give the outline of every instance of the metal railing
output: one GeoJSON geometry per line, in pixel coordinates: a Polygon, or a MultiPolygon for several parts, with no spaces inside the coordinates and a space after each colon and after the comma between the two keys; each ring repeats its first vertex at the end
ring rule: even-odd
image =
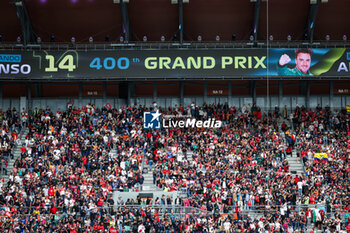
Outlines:
{"type": "MultiPolygon", "coordinates": [[[[191,208],[199,210],[202,212],[208,213],[213,212],[217,212],[222,214],[225,212],[221,210],[218,211],[214,210],[213,211],[209,211],[194,207],[187,207],[180,205],[173,205],[175,204],[168,205],[164,204],[166,205],[156,204],[154,203],[150,205],[144,204],[139,205],[135,204],[125,204],[119,205],[117,204],[113,206],[115,207],[132,208],[187,208],[191,209],[191,208]]],[[[279,212],[281,208],[285,207],[282,205],[254,205],[254,206],[243,208],[239,211],[244,213],[254,212],[258,213],[275,212],[279,212]]],[[[286,206],[292,210],[301,210],[314,209],[316,208],[321,209],[325,212],[327,212],[327,204],[298,204],[296,205],[288,205],[286,206]]],[[[343,206],[339,205],[335,206],[331,205],[329,205],[330,211],[328,211],[328,213],[335,213],[339,212],[342,208],[343,206]]],[[[228,206],[227,209],[227,213],[231,213],[236,212],[236,207],[234,206],[228,206]]]]}
{"type": "MultiPolygon", "coordinates": [[[[212,216],[215,214],[225,215],[225,214],[234,216],[241,219],[249,216],[252,217],[257,217],[266,216],[270,214],[274,214],[281,215],[281,209],[284,206],[278,205],[274,205],[269,208],[265,205],[259,205],[251,207],[245,208],[237,212],[235,207],[231,206],[224,211],[224,210],[216,208],[210,211],[194,207],[187,207],[179,205],[154,205],[156,204],[148,205],[145,204],[141,205],[136,205],[132,204],[130,205],[114,205],[116,211],[119,208],[132,210],[145,209],[149,208],[158,212],[160,217],[162,217],[168,214],[172,213],[179,217],[186,217],[193,216],[191,217],[202,216],[212,216]]],[[[348,213],[341,211],[343,206],[338,206],[338,208],[333,207],[335,206],[330,206],[330,211],[327,211],[327,206],[324,204],[301,204],[299,205],[288,205],[289,211],[299,213],[300,210],[307,211],[308,209],[312,210],[316,208],[322,210],[328,218],[333,217],[337,214],[339,214],[344,223],[345,219],[345,215],[348,213]]]]}
{"type": "Polygon", "coordinates": [[[39,50],[43,49],[48,50],[65,50],[69,49],[84,50],[112,50],[135,49],[170,49],[183,48],[206,49],[244,48],[297,48],[301,47],[320,48],[345,48],[350,47],[350,42],[342,40],[322,41],[314,41],[311,43],[306,41],[298,40],[289,41],[285,40],[276,40],[267,42],[266,40],[261,40],[255,43],[249,40],[235,41],[209,41],[201,42],[193,40],[183,42],[182,44],[176,41],[154,42],[146,42],[136,41],[127,43],[118,41],[107,43],[103,43],[93,42],[95,43],[81,42],[74,43],[68,42],[64,42],[60,43],[56,42],[49,43],[45,42],[39,43],[33,43],[25,45],[23,43],[9,42],[0,43],[0,49],[23,50],[39,50]]]}
{"type": "Polygon", "coordinates": [[[194,207],[187,207],[179,205],[158,205],[154,204],[150,205],[143,204],[139,205],[127,204],[129,205],[116,205],[114,206],[116,211],[118,211],[118,208],[131,210],[147,209],[148,208],[157,211],[160,215],[164,215],[172,213],[176,214],[178,216],[182,216],[189,215],[193,216],[204,215],[211,215],[212,213],[202,209],[194,207]]]}
{"type": "MultiPolygon", "coordinates": [[[[0,216],[6,216],[7,213],[11,213],[10,208],[15,208],[20,211],[21,216],[22,214],[26,216],[40,215],[49,216],[54,215],[54,213],[50,212],[51,210],[51,206],[37,207],[26,207],[12,206],[8,207],[2,206],[4,207],[0,207],[0,216]]],[[[96,207],[91,209],[87,209],[85,212],[85,216],[89,216],[92,214],[100,213],[102,212],[108,216],[109,216],[113,213],[114,207],[115,206],[103,206],[101,207],[96,207]]],[[[80,216],[82,215],[82,211],[78,210],[80,211],[75,212],[75,208],[71,207],[55,207],[57,208],[56,213],[58,213],[62,216],[80,216]]]]}
{"type": "MultiPolygon", "coordinates": [[[[229,208],[227,212],[216,208],[210,211],[204,209],[193,207],[187,207],[180,205],[158,205],[154,204],[150,205],[143,204],[139,205],[131,204],[125,204],[119,205],[117,204],[113,206],[107,206],[97,207],[90,209],[86,209],[84,213],[80,210],[75,213],[74,208],[70,208],[58,207],[57,210],[60,216],[65,217],[73,216],[86,217],[97,215],[103,215],[107,217],[110,217],[122,212],[135,213],[140,213],[141,209],[142,211],[151,210],[153,217],[156,213],[160,219],[167,217],[171,214],[179,218],[189,218],[214,216],[215,214],[224,215],[229,215],[236,219],[244,219],[249,217],[254,218],[258,218],[272,214],[281,215],[280,210],[281,206],[274,206],[276,209],[267,209],[266,206],[257,206],[253,209],[244,209],[241,211],[237,212],[235,208],[229,208]]],[[[314,210],[316,207],[323,210],[326,218],[334,217],[338,213],[341,217],[342,221],[345,222],[345,215],[350,213],[340,211],[340,209],[336,210],[333,209],[329,212],[326,211],[326,206],[318,204],[311,204],[309,205],[289,205],[290,211],[299,212],[301,209],[305,211],[308,209],[314,210]]],[[[49,217],[55,215],[54,213],[50,212],[51,208],[50,206],[39,207],[20,207],[16,206],[16,208],[21,210],[21,214],[27,217],[39,215],[49,217]]],[[[0,207],[0,222],[2,217],[9,216],[11,213],[10,209],[6,207],[0,207]]]]}

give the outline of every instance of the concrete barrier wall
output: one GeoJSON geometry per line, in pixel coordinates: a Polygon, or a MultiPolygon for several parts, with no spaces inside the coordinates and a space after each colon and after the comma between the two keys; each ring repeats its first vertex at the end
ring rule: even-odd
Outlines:
{"type": "MultiPolygon", "coordinates": [[[[269,99],[265,96],[257,96],[256,101],[257,105],[263,109],[261,110],[274,109],[275,105],[279,105],[281,109],[287,104],[288,109],[295,108],[297,104],[298,106],[306,105],[306,98],[303,96],[284,96],[279,100],[278,96],[270,96],[269,99]]],[[[329,96],[310,96],[309,103],[310,107],[314,108],[319,104],[323,107],[328,105],[333,109],[340,109],[340,108],[350,104],[350,96],[334,96],[332,103],[329,96]]],[[[43,108],[50,107],[52,111],[57,111],[59,109],[64,110],[67,108],[67,104],[72,98],[34,98],[26,105],[34,108],[43,108]]],[[[180,106],[180,98],[174,97],[159,97],[155,98],[149,97],[142,98],[138,97],[139,98],[131,98],[128,102],[132,105],[142,105],[151,106],[154,101],[156,101],[158,105],[164,108],[173,107],[176,105],[180,106]]],[[[79,99],[74,99],[74,106],[79,108],[90,103],[95,105],[96,107],[100,108],[104,106],[108,103],[117,108],[127,105],[127,100],[123,99],[113,98],[101,99],[95,98],[85,98],[79,99]]],[[[207,97],[205,101],[209,104],[218,103],[223,103],[228,102],[230,106],[242,107],[244,103],[245,105],[252,104],[253,100],[251,97],[245,96],[237,96],[229,98],[225,97],[207,97]]],[[[10,107],[19,110],[20,108],[20,98],[14,98],[10,99],[0,99],[0,109],[6,110],[10,107]]],[[[203,105],[204,101],[204,97],[184,97],[184,106],[192,105],[192,102],[199,106],[203,105]]]]}
{"type": "Polygon", "coordinates": [[[153,191],[148,191],[143,192],[113,192],[113,199],[115,202],[115,206],[120,196],[124,203],[129,199],[131,199],[136,200],[137,196],[141,193],[152,193],[153,195],[153,200],[154,200],[158,197],[160,200],[163,194],[167,198],[169,194],[172,198],[173,202],[174,205],[174,202],[178,195],[180,195],[180,193],[176,192],[171,192],[153,191]]]}

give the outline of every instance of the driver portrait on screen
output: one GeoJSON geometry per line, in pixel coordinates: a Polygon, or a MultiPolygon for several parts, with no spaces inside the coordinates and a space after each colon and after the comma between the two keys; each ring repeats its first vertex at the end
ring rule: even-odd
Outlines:
{"type": "Polygon", "coordinates": [[[295,64],[296,64],[294,68],[288,68],[287,65],[291,60],[291,59],[287,54],[283,54],[280,58],[277,67],[278,75],[283,76],[312,76],[314,75],[310,72],[311,58],[313,53],[311,49],[307,48],[300,48],[295,50],[295,64]]]}

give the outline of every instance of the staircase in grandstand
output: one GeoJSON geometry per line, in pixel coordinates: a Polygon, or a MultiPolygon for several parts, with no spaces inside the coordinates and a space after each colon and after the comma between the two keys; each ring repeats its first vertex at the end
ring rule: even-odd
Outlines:
{"type": "Polygon", "coordinates": [[[8,182],[10,174],[12,173],[12,170],[17,159],[20,159],[21,155],[21,148],[22,146],[25,142],[25,136],[28,134],[29,130],[29,129],[25,127],[26,128],[22,129],[19,140],[12,152],[13,153],[13,157],[12,159],[10,155],[7,159],[8,159],[7,168],[6,166],[6,162],[1,164],[1,179],[4,179],[4,184],[6,184],[8,182]],[[6,170],[7,172],[4,171],[6,170]]]}
{"type": "Polygon", "coordinates": [[[289,169],[292,174],[300,176],[303,174],[304,174],[304,169],[301,158],[298,158],[295,149],[293,149],[291,154],[286,156],[286,160],[287,160],[289,165],[290,165],[289,169]]]}
{"type": "Polygon", "coordinates": [[[142,164],[142,174],[144,178],[144,181],[141,190],[145,192],[151,192],[158,191],[162,191],[161,189],[156,186],[153,182],[153,173],[155,166],[155,164],[154,163],[151,170],[148,164],[146,164],[146,160],[145,156],[144,156],[142,164]]]}
{"type": "MultiPolygon", "coordinates": [[[[289,169],[290,173],[294,176],[298,175],[299,176],[305,173],[304,167],[301,158],[299,158],[297,157],[297,153],[295,149],[293,149],[291,153],[287,154],[288,153],[284,153],[286,154],[285,160],[287,160],[289,165],[289,169]]],[[[293,132],[294,130],[292,124],[292,122],[287,119],[283,120],[280,122],[282,123],[284,122],[289,130],[289,132],[293,132]]],[[[288,144],[285,138],[285,134],[281,129],[281,127],[279,127],[279,132],[283,137],[285,148],[289,147],[288,146],[288,144]]]]}

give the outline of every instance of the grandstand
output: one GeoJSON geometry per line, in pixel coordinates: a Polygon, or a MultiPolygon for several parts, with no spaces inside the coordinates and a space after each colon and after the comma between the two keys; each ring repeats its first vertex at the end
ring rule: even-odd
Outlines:
{"type": "Polygon", "coordinates": [[[243,232],[247,233],[294,232],[350,232],[350,95],[350,56],[349,29],[343,26],[350,21],[349,0],[219,0],[211,1],[189,0],[15,0],[0,2],[0,85],[0,232],[107,232],[111,233],[132,232],[175,232],[243,232]]]}

